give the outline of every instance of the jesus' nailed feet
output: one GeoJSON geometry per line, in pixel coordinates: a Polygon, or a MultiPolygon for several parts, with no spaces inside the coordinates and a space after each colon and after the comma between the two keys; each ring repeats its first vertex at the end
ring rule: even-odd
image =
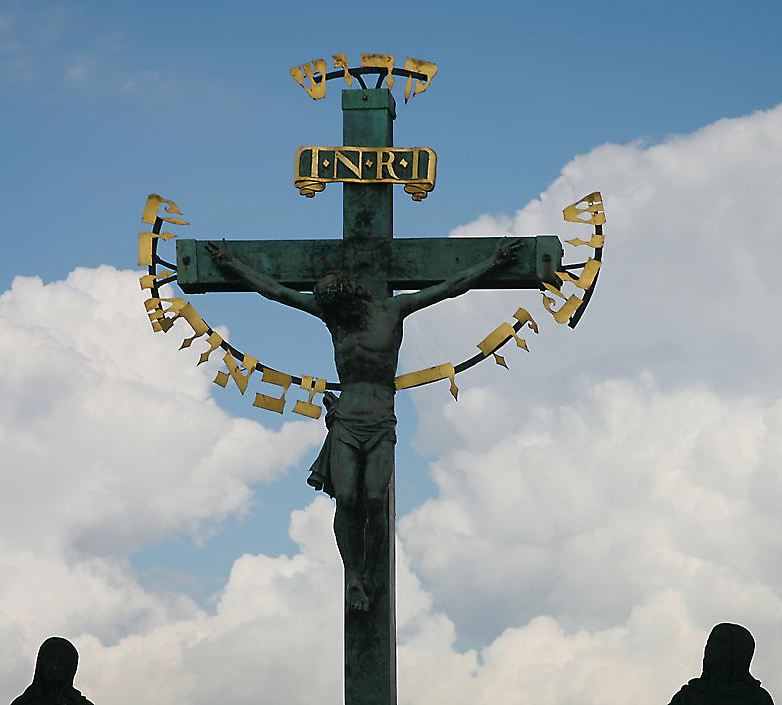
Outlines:
{"type": "Polygon", "coordinates": [[[346,576],[346,603],[345,605],[347,610],[365,611],[369,611],[369,599],[363,583],[359,576],[354,575],[352,576],[346,576]]]}

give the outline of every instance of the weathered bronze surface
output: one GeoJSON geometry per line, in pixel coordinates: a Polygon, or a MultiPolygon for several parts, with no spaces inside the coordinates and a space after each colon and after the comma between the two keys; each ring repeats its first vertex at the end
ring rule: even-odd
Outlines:
{"type": "MultiPolygon", "coordinates": [[[[455,272],[483,261],[495,252],[503,238],[481,238],[437,238],[379,239],[370,241],[332,240],[232,240],[228,243],[233,254],[253,269],[273,278],[285,286],[301,291],[312,291],[317,281],[325,274],[346,267],[361,267],[363,261],[383,261],[387,263],[388,285],[396,291],[424,288],[445,280],[455,272]]],[[[553,235],[521,238],[513,261],[502,268],[488,272],[472,285],[472,289],[539,289],[541,282],[559,284],[557,271],[562,263],[562,249],[559,239],[553,235]]],[[[183,292],[190,294],[224,291],[250,291],[248,285],[239,277],[217,267],[206,250],[209,241],[178,239],[176,243],[177,255],[177,282],[183,292]]]]}
{"type": "MultiPolygon", "coordinates": [[[[219,270],[227,277],[242,281],[243,287],[322,319],[331,334],[342,394],[326,396],[328,437],[312,468],[308,482],[336,498],[334,531],[345,570],[346,631],[345,640],[346,704],[395,703],[395,657],[393,567],[393,504],[389,500],[389,487],[393,476],[396,420],[394,409],[395,382],[403,319],[416,311],[465,292],[484,275],[513,261],[522,241],[504,241],[487,256],[462,269],[452,270],[447,278],[420,291],[393,296],[388,259],[376,257],[376,250],[391,241],[390,206],[388,202],[388,219],[376,217],[373,201],[362,191],[349,191],[346,183],[344,218],[352,227],[344,236],[358,247],[342,248],[342,259],[332,262],[333,272],[321,274],[312,287],[314,293],[305,293],[285,286],[234,254],[229,244],[211,242],[204,245],[219,270]]],[[[372,135],[358,120],[346,121],[345,140],[349,144],[357,136],[349,134],[351,121],[358,124],[362,146],[390,146],[392,137],[393,99],[387,90],[374,94],[366,109],[370,124],[378,128],[372,135]],[[382,111],[386,120],[378,120],[375,111],[382,111]]],[[[384,185],[374,194],[382,210],[390,193],[390,185],[384,185]]],[[[299,269],[292,261],[286,266],[299,269]]],[[[453,380],[453,365],[448,376],[453,380]]]]}
{"type": "MultiPolygon", "coordinates": [[[[199,357],[199,365],[220,348],[226,368],[214,380],[222,387],[233,381],[244,395],[252,378],[266,387],[255,395],[254,405],[282,413],[291,386],[301,390],[293,412],[319,419],[323,408],[314,401],[320,395],[326,408],[327,441],[310,469],[309,484],[336,498],[334,531],[345,569],[345,701],[347,705],[395,705],[396,693],[394,590],[394,505],[395,391],[447,379],[452,396],[457,397],[456,375],[491,355],[499,366],[508,366],[497,350],[511,341],[526,351],[522,328],[539,329],[526,309],[517,309],[513,323],[503,322],[475,344],[479,352],[460,363],[445,362],[416,372],[396,375],[403,318],[421,309],[474,288],[536,288],[565,301],[557,310],[555,298],[544,295],[544,305],[558,322],[575,325],[595,287],[602,254],[602,199],[597,191],[564,210],[565,220],[594,225],[595,233],[588,242],[575,238],[570,244],[593,247],[595,254],[587,263],[564,265],[559,238],[439,238],[393,239],[392,185],[403,181],[392,167],[401,158],[414,175],[413,151],[392,148],[395,104],[389,89],[343,91],[343,144],[356,146],[302,149],[297,156],[297,177],[311,181],[305,187],[317,192],[329,181],[343,181],[343,240],[267,241],[178,241],[176,264],[168,263],[157,255],[158,242],[174,236],[161,231],[164,223],[183,224],[177,204],[153,195],[145,208],[143,222],[154,223],[153,232],[140,234],[139,261],[150,269],[140,283],[151,295],[145,304],[153,330],[165,332],[183,318],[194,332],[181,347],[203,337],[209,347],[199,357]],[[267,367],[255,357],[237,350],[212,329],[185,299],[161,297],[159,287],[175,279],[186,294],[214,291],[252,291],[320,318],[331,333],[339,383],[306,375],[299,377],[267,367]],[[561,292],[565,283],[583,292],[583,299],[561,292]],[[394,296],[394,290],[415,290],[394,296]]],[[[395,69],[392,55],[362,55],[362,69],[349,69],[345,55],[335,55],[334,64],[349,84],[372,71],[391,87],[394,75],[408,75],[407,98],[414,79],[416,93],[426,90],[437,66],[409,59],[406,70],[395,69]]],[[[325,62],[320,60],[291,71],[313,98],[325,96],[325,62]]]]}

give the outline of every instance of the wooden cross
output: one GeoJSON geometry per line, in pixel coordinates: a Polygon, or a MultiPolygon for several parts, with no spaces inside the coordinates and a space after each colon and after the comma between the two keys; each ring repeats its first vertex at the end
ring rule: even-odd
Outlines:
{"type": "MultiPolygon", "coordinates": [[[[229,241],[230,251],[247,266],[297,291],[312,291],[317,281],[330,271],[347,271],[376,297],[392,297],[395,290],[418,290],[443,281],[462,270],[493,255],[501,238],[393,238],[392,183],[343,183],[343,240],[283,240],[229,241]]],[[[394,550],[395,522],[394,481],[392,476],[387,495],[387,532],[378,577],[378,588],[368,612],[345,611],[344,656],[346,705],[396,705],[395,560],[394,550]]],[[[471,288],[490,289],[540,289],[543,283],[560,284],[556,271],[561,268],[562,248],[557,236],[521,237],[514,262],[486,274],[471,288]]],[[[343,145],[367,147],[392,147],[395,100],[388,89],[343,90],[343,145]]],[[[177,282],[185,293],[250,290],[243,280],[226,275],[206,250],[209,241],[177,240],[177,282]]]]}

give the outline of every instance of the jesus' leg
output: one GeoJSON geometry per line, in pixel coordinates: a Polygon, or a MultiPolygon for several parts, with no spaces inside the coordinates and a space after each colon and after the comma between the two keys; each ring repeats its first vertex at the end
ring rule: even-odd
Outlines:
{"type": "MultiPolygon", "coordinates": [[[[394,461],[395,443],[389,439],[380,442],[368,453],[364,486],[367,514],[366,545],[366,573],[373,592],[379,562],[388,532],[388,524],[386,514],[384,510],[388,487],[394,468],[394,461]]],[[[394,536],[389,536],[388,540],[394,540],[394,536]]]]}
{"type": "Polygon", "coordinates": [[[336,499],[336,508],[334,522],[334,531],[338,548],[343,561],[345,572],[346,605],[349,609],[368,610],[369,602],[362,583],[362,575],[364,568],[366,511],[358,495],[359,476],[361,464],[361,459],[356,449],[336,439],[332,451],[332,464],[331,473],[336,499]]]}

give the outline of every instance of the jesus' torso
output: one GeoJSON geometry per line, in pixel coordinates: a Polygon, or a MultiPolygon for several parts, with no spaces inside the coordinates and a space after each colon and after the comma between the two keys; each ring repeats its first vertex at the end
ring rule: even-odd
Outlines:
{"type": "Polygon", "coordinates": [[[334,348],[334,358],[341,385],[340,412],[350,416],[382,416],[393,413],[394,381],[402,338],[402,318],[392,299],[362,302],[364,309],[359,322],[347,321],[332,318],[324,320],[331,334],[334,348]]]}

